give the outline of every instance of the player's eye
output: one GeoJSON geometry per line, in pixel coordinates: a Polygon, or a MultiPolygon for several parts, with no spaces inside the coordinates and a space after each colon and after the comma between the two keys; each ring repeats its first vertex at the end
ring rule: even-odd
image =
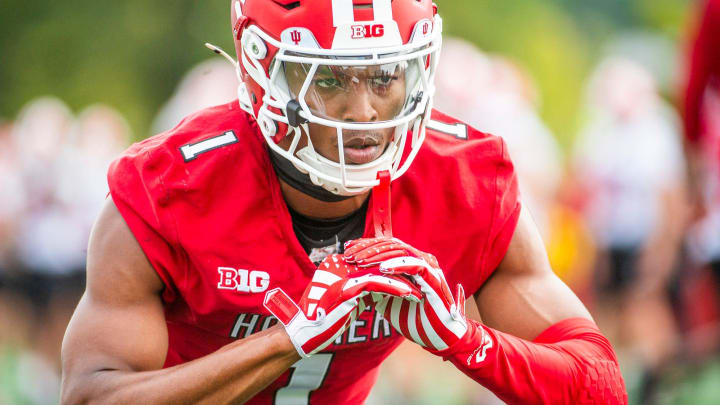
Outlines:
{"type": "Polygon", "coordinates": [[[319,88],[328,90],[332,89],[336,89],[342,87],[342,82],[336,78],[332,77],[328,77],[324,78],[319,78],[314,81],[314,85],[319,88]]]}
{"type": "Polygon", "coordinates": [[[398,79],[398,77],[393,75],[378,75],[370,79],[370,83],[373,88],[377,89],[384,90],[391,86],[394,81],[398,79]]]}

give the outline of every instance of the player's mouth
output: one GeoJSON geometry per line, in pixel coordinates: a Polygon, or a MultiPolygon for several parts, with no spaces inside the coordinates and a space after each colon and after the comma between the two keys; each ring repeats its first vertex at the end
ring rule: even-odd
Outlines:
{"type": "Polygon", "coordinates": [[[379,157],[383,153],[382,142],[382,135],[374,133],[359,133],[346,135],[345,134],[343,146],[345,159],[346,163],[359,165],[371,162],[379,157]]]}

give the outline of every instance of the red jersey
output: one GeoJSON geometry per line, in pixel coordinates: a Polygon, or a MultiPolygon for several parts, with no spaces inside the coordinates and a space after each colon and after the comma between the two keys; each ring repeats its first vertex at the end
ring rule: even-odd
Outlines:
{"type": "MultiPolygon", "coordinates": [[[[265,291],[279,287],[298,301],[316,269],[295,236],[290,217],[264,141],[254,120],[234,102],[204,110],[187,118],[175,129],[135,144],[111,165],[108,176],[112,198],[164,285],[162,296],[169,335],[166,368],[207,355],[236,339],[241,339],[277,323],[262,306],[265,291]]],[[[435,111],[433,129],[428,129],[426,141],[407,173],[391,184],[393,235],[418,248],[436,255],[451,286],[461,283],[469,294],[477,291],[503,258],[517,222],[520,209],[516,178],[502,139],[476,131],[435,111]]],[[[378,374],[380,364],[403,340],[381,316],[371,309],[363,313],[336,342],[322,352],[301,361],[247,403],[254,404],[361,404],[366,399],[378,374]]],[[[364,237],[373,237],[372,202],[366,220],[364,237]]]]}
{"type": "Polygon", "coordinates": [[[716,92],[720,94],[720,0],[705,0],[697,30],[693,34],[689,57],[688,74],[685,91],[685,97],[683,105],[684,131],[688,140],[692,142],[698,142],[709,129],[704,127],[707,112],[703,105],[708,88],[714,88],[716,92]]]}

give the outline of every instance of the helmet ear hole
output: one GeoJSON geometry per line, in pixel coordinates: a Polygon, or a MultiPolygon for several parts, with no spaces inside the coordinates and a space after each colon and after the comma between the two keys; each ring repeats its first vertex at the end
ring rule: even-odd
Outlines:
{"type": "Polygon", "coordinates": [[[257,35],[253,33],[248,31],[244,31],[242,38],[243,48],[246,54],[257,60],[263,60],[267,55],[268,50],[264,41],[257,35]]]}

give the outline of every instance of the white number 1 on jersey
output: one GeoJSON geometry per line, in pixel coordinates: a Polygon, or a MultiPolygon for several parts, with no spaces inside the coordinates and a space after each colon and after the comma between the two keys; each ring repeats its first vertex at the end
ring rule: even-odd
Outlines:
{"type": "Polygon", "coordinates": [[[184,145],[179,148],[184,158],[185,162],[189,162],[197,158],[200,154],[225,146],[239,142],[235,132],[231,130],[224,133],[201,141],[196,143],[188,144],[184,145]]]}
{"type": "Polygon", "coordinates": [[[278,390],[275,395],[274,405],[305,405],[309,404],[310,393],[321,386],[327,375],[334,354],[330,353],[318,353],[308,358],[302,359],[293,365],[288,385],[278,390]]]}

